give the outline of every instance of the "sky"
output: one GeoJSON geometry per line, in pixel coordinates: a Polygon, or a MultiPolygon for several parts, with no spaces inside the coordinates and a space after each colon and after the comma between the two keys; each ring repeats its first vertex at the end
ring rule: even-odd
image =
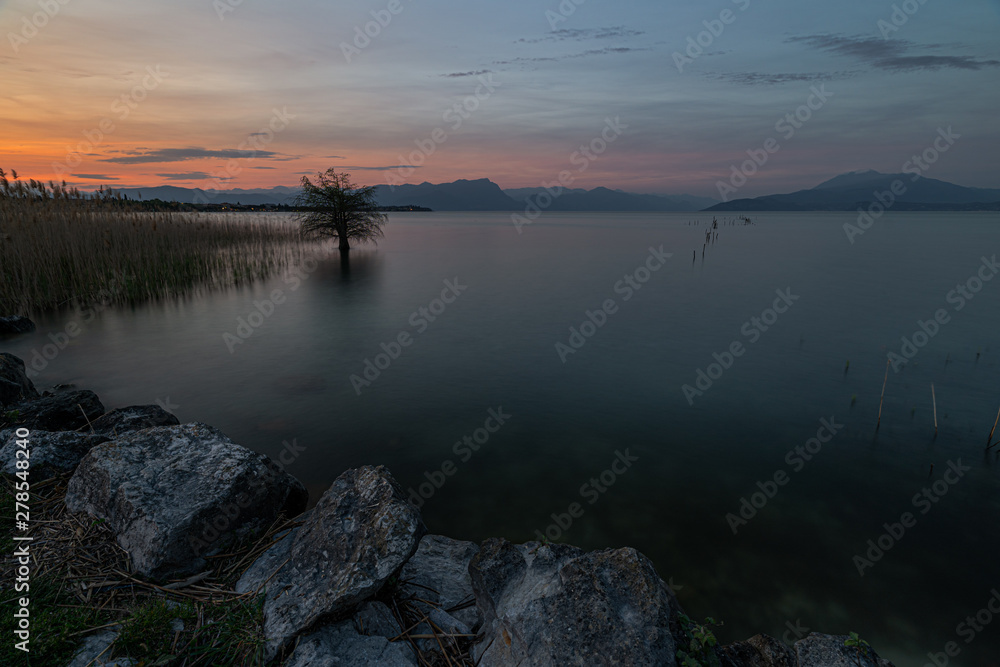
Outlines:
{"type": "Polygon", "coordinates": [[[940,128],[959,136],[923,175],[969,186],[1000,188],[1000,0],[846,0],[836,3],[795,0],[503,0],[366,0],[355,2],[232,0],[0,0],[0,119],[0,166],[31,178],[64,180],[82,188],[169,185],[206,188],[249,188],[296,185],[301,176],[336,167],[361,184],[441,182],[488,177],[504,188],[539,187],[569,172],[573,187],[605,187],[655,194],[690,194],[720,198],[720,183],[739,184],[739,197],[807,189],[842,172],[870,169],[896,174],[909,159],[932,148],[940,128]]]}

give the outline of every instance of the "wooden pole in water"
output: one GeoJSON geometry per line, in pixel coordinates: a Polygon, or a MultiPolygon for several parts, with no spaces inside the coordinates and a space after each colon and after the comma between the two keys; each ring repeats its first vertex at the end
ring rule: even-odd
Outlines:
{"type": "Polygon", "coordinates": [[[880,425],[881,414],[884,397],[885,385],[886,387],[890,362],[891,361],[887,360],[885,377],[883,385],[879,408],[877,425],[876,428],[878,429],[880,425]]]}
{"type": "MultiPolygon", "coordinates": [[[[994,433],[996,429],[997,423],[1000,422],[1000,410],[998,410],[998,414],[993,427],[989,435],[988,440],[987,449],[991,449],[992,438],[994,433]]],[[[996,443],[1000,445],[1000,442],[996,443]]]]}
{"type": "Polygon", "coordinates": [[[934,384],[931,382],[932,396],[933,409],[934,421],[934,425],[935,435],[937,434],[938,430],[936,411],[936,401],[934,388],[934,384]]]}

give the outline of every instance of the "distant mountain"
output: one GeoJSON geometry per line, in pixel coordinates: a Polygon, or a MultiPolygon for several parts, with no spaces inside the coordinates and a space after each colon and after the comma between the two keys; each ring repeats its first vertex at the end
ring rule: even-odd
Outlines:
{"type": "Polygon", "coordinates": [[[426,182],[416,185],[409,184],[392,187],[385,185],[376,185],[376,199],[381,206],[401,206],[412,205],[430,208],[436,211],[476,211],[515,210],[523,208],[523,204],[516,201],[504,193],[498,185],[486,178],[474,180],[459,180],[451,183],[433,184],[426,182]]]}
{"type": "Polygon", "coordinates": [[[896,183],[896,190],[902,193],[894,196],[893,210],[1000,210],[1000,189],[970,188],[909,173],[887,174],[868,170],[845,173],[823,182],[811,189],[780,195],[771,195],[747,199],[738,199],[711,206],[707,211],[802,211],[806,210],[849,211],[868,206],[876,201],[878,193],[888,192],[898,180],[904,190],[896,183]]]}
{"type": "MultiPolygon", "coordinates": [[[[567,211],[698,211],[717,202],[713,199],[688,195],[664,196],[628,193],[623,191],[599,187],[591,190],[575,189],[564,190],[559,197],[554,198],[546,210],[567,211]]],[[[505,190],[506,194],[519,201],[526,202],[528,198],[545,192],[545,188],[522,188],[514,190],[505,190]]]]}
{"type": "MultiPolygon", "coordinates": [[[[544,187],[503,190],[489,179],[463,180],[441,184],[422,183],[418,185],[403,185],[392,188],[386,185],[377,185],[376,192],[378,203],[383,206],[400,205],[413,205],[429,207],[437,211],[505,211],[523,210],[529,200],[544,192],[544,187]]],[[[641,195],[600,187],[591,190],[569,189],[561,191],[544,209],[554,211],[696,211],[713,204],[715,200],[687,195],[671,196],[641,195]]]]}

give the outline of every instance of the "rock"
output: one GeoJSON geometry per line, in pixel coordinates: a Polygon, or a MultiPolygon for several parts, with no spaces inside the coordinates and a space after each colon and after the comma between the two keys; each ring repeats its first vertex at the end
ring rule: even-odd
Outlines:
{"type": "Polygon", "coordinates": [[[794,648],[798,663],[798,667],[894,667],[890,661],[879,658],[874,650],[868,649],[859,653],[856,649],[845,645],[848,635],[830,635],[818,633],[811,634],[795,643],[794,648]]]}
{"type": "Polygon", "coordinates": [[[476,605],[468,569],[470,561],[480,548],[474,542],[460,541],[437,535],[425,535],[421,540],[415,553],[404,566],[400,574],[400,591],[406,598],[428,600],[431,604],[415,600],[413,604],[426,613],[435,606],[440,608],[472,630],[477,629],[482,620],[476,605]]]}
{"type": "Polygon", "coordinates": [[[179,420],[173,415],[157,405],[142,405],[115,409],[94,420],[91,425],[93,432],[112,436],[142,429],[163,426],[172,426],[180,424],[179,420]]]}
{"type": "Polygon", "coordinates": [[[92,449],[81,461],[69,483],[66,498],[67,509],[105,520],[116,534],[118,544],[130,554],[134,570],[142,576],[161,578],[174,575],[187,575],[204,569],[206,556],[215,555],[238,538],[270,526],[281,512],[293,517],[304,509],[308,494],[302,485],[266,457],[236,444],[218,430],[200,423],[137,430],[92,449]]]}
{"type": "MultiPolygon", "coordinates": [[[[38,482],[75,469],[81,460],[92,448],[109,440],[105,435],[71,432],[31,431],[28,439],[30,455],[30,474],[33,481],[38,482]]],[[[3,471],[12,475],[16,473],[16,450],[21,449],[17,444],[16,428],[0,431],[0,459],[3,471]]]]}
{"type": "Polygon", "coordinates": [[[8,317],[0,317],[0,334],[17,334],[28,333],[35,330],[36,326],[34,322],[27,318],[22,316],[12,316],[8,317]]]}
{"type": "Polygon", "coordinates": [[[679,635],[677,602],[648,559],[631,548],[584,553],[573,546],[528,544],[517,546],[496,538],[484,541],[469,568],[476,599],[484,620],[472,656],[480,667],[520,664],[541,666],[605,664],[610,655],[621,665],[676,666],[674,634],[679,635]]]}
{"type": "Polygon", "coordinates": [[[310,667],[322,665],[336,665],[342,667],[415,667],[419,664],[412,648],[405,641],[390,642],[389,638],[399,635],[401,630],[387,607],[383,603],[376,602],[365,604],[352,619],[322,626],[301,639],[284,667],[310,667]]]}
{"type": "Polygon", "coordinates": [[[130,667],[135,664],[130,658],[110,658],[110,647],[117,637],[117,633],[109,630],[88,636],[74,658],[66,667],[130,667]]]}
{"type": "Polygon", "coordinates": [[[105,408],[95,393],[90,390],[62,392],[22,402],[13,407],[19,412],[13,424],[33,429],[51,431],[71,431],[88,426],[88,419],[91,423],[105,413],[105,408]]]}
{"type": "Polygon", "coordinates": [[[775,638],[761,634],[744,641],[735,643],[722,647],[719,651],[723,667],[798,667],[797,659],[793,650],[789,647],[775,638]]]}
{"type": "MultiPolygon", "coordinates": [[[[277,536],[278,538],[269,549],[259,556],[245,572],[237,582],[234,589],[237,593],[242,594],[261,589],[284,564],[288,559],[294,539],[298,532],[300,527],[295,527],[277,536]]],[[[309,510],[301,515],[300,519],[304,520],[313,510],[309,510]]]]}
{"type": "Polygon", "coordinates": [[[38,394],[32,382],[27,376],[24,362],[19,358],[11,354],[0,352],[0,409],[6,409],[23,400],[38,398],[38,394]]]}
{"type": "Polygon", "coordinates": [[[365,466],[343,472],[323,496],[296,534],[290,548],[288,561],[267,585],[264,609],[264,630],[267,641],[267,657],[268,661],[288,645],[293,638],[321,622],[339,620],[350,614],[358,604],[374,596],[414,553],[425,530],[418,510],[408,502],[402,490],[385,467],[365,466]]]}

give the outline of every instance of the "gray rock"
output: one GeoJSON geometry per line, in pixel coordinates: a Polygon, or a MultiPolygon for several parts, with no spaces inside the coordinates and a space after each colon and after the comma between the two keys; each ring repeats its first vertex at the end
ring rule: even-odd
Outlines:
{"type": "Polygon", "coordinates": [[[402,629],[387,605],[381,602],[365,602],[354,616],[354,623],[359,633],[368,636],[378,636],[393,639],[402,633],[402,629]]]}
{"type": "MultiPolygon", "coordinates": [[[[73,432],[61,432],[31,431],[28,445],[31,480],[38,482],[75,469],[81,460],[92,448],[109,440],[108,436],[73,432]]],[[[7,429],[0,432],[0,459],[3,471],[12,475],[16,473],[16,453],[20,448],[17,444],[16,429],[7,429]]]]}
{"type": "Polygon", "coordinates": [[[0,409],[9,409],[20,401],[38,398],[38,394],[32,382],[27,376],[24,362],[12,354],[0,352],[0,409]]]}
{"type": "Polygon", "coordinates": [[[161,426],[172,426],[180,424],[179,419],[157,405],[142,405],[115,409],[94,420],[91,425],[93,432],[114,437],[128,432],[161,426]]]}
{"type": "Polygon", "coordinates": [[[23,401],[14,406],[19,415],[14,421],[15,425],[34,429],[50,431],[67,431],[76,430],[88,426],[88,420],[92,422],[104,414],[105,408],[95,393],[89,390],[60,392],[32,400],[23,401]]]}
{"type": "Polygon", "coordinates": [[[302,637],[289,659],[284,663],[285,667],[314,667],[335,665],[341,667],[414,667],[419,664],[412,649],[404,642],[391,642],[384,636],[378,635],[368,636],[359,631],[356,618],[324,626],[302,637]]]}
{"type": "Polygon", "coordinates": [[[17,334],[28,333],[36,329],[35,323],[26,317],[20,316],[11,316],[9,317],[0,317],[0,334],[17,334]]]}
{"type": "Polygon", "coordinates": [[[271,525],[281,512],[293,517],[304,509],[308,494],[302,485],[266,457],[236,444],[218,430],[203,424],[194,423],[132,432],[92,449],[81,461],[67,487],[66,506],[72,512],[85,512],[96,518],[106,519],[116,534],[118,544],[130,554],[134,570],[145,577],[163,577],[189,574],[205,569],[204,557],[218,553],[238,538],[271,525]]]}
{"type": "Polygon", "coordinates": [[[414,553],[425,530],[417,509],[409,503],[398,484],[385,467],[365,466],[342,473],[319,501],[294,538],[287,563],[266,587],[264,630],[267,641],[267,658],[271,659],[295,637],[321,622],[336,620],[350,614],[359,603],[374,596],[414,553]]]}
{"type": "Polygon", "coordinates": [[[733,643],[718,650],[723,667],[799,667],[794,651],[782,642],[772,637],[760,634],[744,641],[733,643]]]}
{"type": "Polygon", "coordinates": [[[831,635],[819,633],[813,633],[795,643],[794,648],[798,663],[798,667],[859,667],[894,667],[890,661],[882,659],[872,650],[868,649],[859,653],[855,648],[844,645],[849,636],[843,635],[831,635]]]}
{"type": "Polygon", "coordinates": [[[485,541],[469,566],[477,603],[485,618],[472,656],[481,667],[521,664],[538,666],[606,664],[611,655],[617,664],[675,666],[678,604],[647,558],[630,548],[585,553],[567,545],[541,545],[534,543],[516,546],[498,538],[485,541]]]}
{"type": "Polygon", "coordinates": [[[425,535],[421,540],[415,553],[404,566],[400,574],[400,591],[403,596],[414,599],[413,604],[426,613],[433,607],[439,607],[469,628],[475,630],[481,622],[481,617],[475,603],[471,579],[468,572],[469,564],[480,548],[475,543],[456,540],[436,535],[425,535]],[[431,603],[417,601],[418,597],[431,603]]]}
{"type": "Polygon", "coordinates": [[[88,636],[84,641],[82,646],[67,667],[130,667],[135,664],[130,658],[120,658],[114,659],[109,657],[111,653],[110,646],[117,637],[117,633],[110,630],[106,630],[97,634],[88,636]]]}
{"type": "MultiPolygon", "coordinates": [[[[234,590],[240,594],[259,591],[286,562],[289,558],[293,541],[299,530],[298,526],[275,537],[278,538],[271,547],[257,558],[254,562],[243,574],[235,585],[234,590]]],[[[311,509],[300,517],[304,520],[311,512],[311,509]]]]}

